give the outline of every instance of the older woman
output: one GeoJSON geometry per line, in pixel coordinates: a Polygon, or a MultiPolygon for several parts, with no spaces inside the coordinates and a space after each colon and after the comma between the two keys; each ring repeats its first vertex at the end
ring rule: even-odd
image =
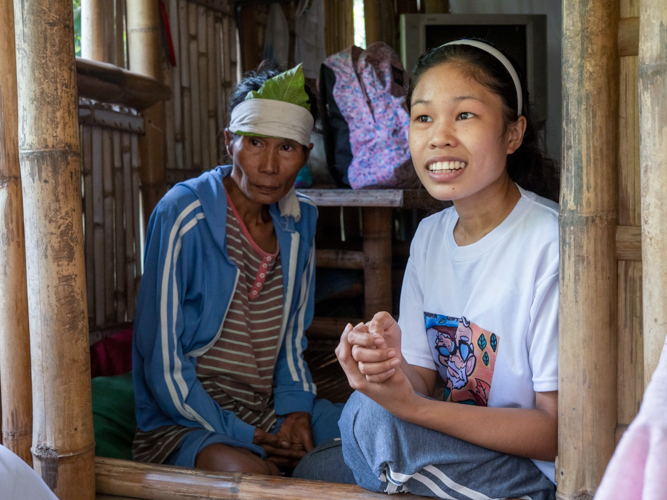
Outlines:
{"type": "Polygon", "coordinates": [[[133,370],[138,428],[132,452],[136,460],[217,470],[278,474],[278,465],[292,466],[315,445],[338,435],[337,421],[341,409],[315,397],[315,387],[302,354],[307,342],[303,334],[313,317],[316,207],[308,200],[296,194],[292,184],[309,157],[311,132],[316,114],[300,66],[285,73],[266,71],[253,74],[240,83],[231,99],[231,124],[225,132],[225,144],[233,164],[210,171],[172,188],[154,210],[148,226],[144,270],[138,304],[133,351],[133,370]]]}

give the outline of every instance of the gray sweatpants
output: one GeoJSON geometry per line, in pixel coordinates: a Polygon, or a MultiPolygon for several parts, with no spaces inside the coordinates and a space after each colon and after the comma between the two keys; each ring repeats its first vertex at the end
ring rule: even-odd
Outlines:
{"type": "Polygon", "coordinates": [[[353,477],[357,484],[369,490],[388,493],[409,492],[419,495],[456,500],[483,500],[513,498],[537,500],[554,500],[555,486],[529,459],[499,453],[423,427],[400,420],[362,394],[355,392],[346,405],[339,422],[342,447],[331,441],[314,450],[302,460],[294,475],[302,478],[347,482],[353,477]],[[347,466],[340,463],[342,458],[347,466]]]}

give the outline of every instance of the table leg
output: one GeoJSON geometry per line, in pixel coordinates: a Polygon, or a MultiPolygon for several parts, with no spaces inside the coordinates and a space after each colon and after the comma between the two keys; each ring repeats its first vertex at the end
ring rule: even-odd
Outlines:
{"type": "Polygon", "coordinates": [[[365,318],[368,322],[376,312],[385,311],[392,313],[391,267],[392,261],[392,208],[382,207],[366,207],[362,209],[363,231],[364,273],[365,318]]]}

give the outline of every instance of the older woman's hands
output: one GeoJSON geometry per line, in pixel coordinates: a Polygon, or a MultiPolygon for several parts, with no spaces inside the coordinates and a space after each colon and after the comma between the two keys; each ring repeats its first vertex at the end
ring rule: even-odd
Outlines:
{"type": "Polygon", "coordinates": [[[400,367],[402,360],[400,349],[401,332],[395,320],[386,312],[379,313],[367,324],[361,323],[355,327],[347,326],[336,349],[336,354],[351,387],[369,397],[395,415],[400,416],[413,397],[418,397],[414,391],[412,385],[400,367]]]}

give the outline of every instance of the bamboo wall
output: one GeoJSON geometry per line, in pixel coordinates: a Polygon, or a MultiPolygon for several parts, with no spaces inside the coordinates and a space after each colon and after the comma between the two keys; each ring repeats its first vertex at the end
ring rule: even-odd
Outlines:
{"type": "Polygon", "coordinates": [[[134,320],[136,298],[141,275],[140,162],[138,139],[143,130],[143,120],[135,111],[81,100],[79,107],[83,209],[88,317],[91,330],[134,320]],[[105,124],[96,115],[108,117],[105,124]]]}
{"type": "Polygon", "coordinates": [[[184,0],[169,0],[165,2],[168,11],[169,19],[177,66],[165,65],[165,81],[173,90],[173,97],[166,104],[165,156],[168,182],[194,176],[219,164],[224,156],[224,138],[222,133],[228,121],[227,105],[229,95],[239,76],[237,32],[233,15],[233,2],[229,0],[210,2],[211,7],[184,0]]]}

